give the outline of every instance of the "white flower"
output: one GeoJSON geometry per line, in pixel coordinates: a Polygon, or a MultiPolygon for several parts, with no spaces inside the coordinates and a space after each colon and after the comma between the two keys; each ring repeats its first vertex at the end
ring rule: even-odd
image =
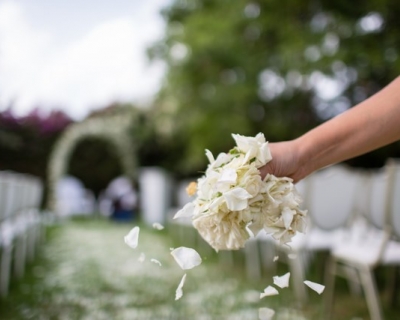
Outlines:
{"type": "Polygon", "coordinates": [[[223,196],[226,202],[228,209],[232,211],[238,211],[246,209],[248,205],[248,199],[252,197],[250,193],[248,193],[245,189],[237,187],[237,188],[232,189],[224,193],[223,196]]]}
{"type": "Polygon", "coordinates": [[[288,243],[297,232],[305,232],[306,224],[305,225],[306,210],[300,210],[301,198],[294,186],[293,181],[289,178],[279,178],[269,174],[262,180],[258,168],[272,159],[267,142],[261,133],[254,137],[247,137],[235,134],[232,135],[238,145],[226,153],[220,153],[215,159],[210,151],[206,149],[206,156],[210,162],[204,175],[198,179],[196,186],[196,198],[181,209],[173,218],[186,217],[191,217],[194,226],[205,240],[216,250],[233,250],[243,248],[248,238],[255,236],[263,229],[282,243],[288,243]]]}
{"type": "Polygon", "coordinates": [[[268,145],[263,134],[259,133],[256,137],[247,137],[237,134],[231,134],[236,142],[238,149],[246,154],[245,157],[246,161],[250,162],[253,161],[255,162],[257,167],[260,167],[264,165],[269,162],[272,158],[268,145]]]}
{"type": "Polygon", "coordinates": [[[184,247],[180,247],[171,251],[171,254],[174,258],[180,267],[184,270],[191,269],[201,264],[202,260],[200,256],[197,252],[197,251],[191,248],[184,247]]]}
{"type": "Polygon", "coordinates": [[[134,249],[137,247],[138,243],[139,234],[140,228],[137,226],[133,228],[124,238],[125,243],[130,247],[134,249]]]}

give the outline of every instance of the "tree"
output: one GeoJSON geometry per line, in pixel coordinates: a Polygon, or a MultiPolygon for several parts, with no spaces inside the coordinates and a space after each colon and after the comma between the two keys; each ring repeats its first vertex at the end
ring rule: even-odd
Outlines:
{"type": "MultiPolygon", "coordinates": [[[[208,148],[214,153],[229,150],[233,144],[230,133],[249,135],[264,132],[268,140],[273,141],[290,139],[298,136],[318,124],[344,111],[379,90],[398,75],[400,70],[397,45],[400,41],[400,23],[397,17],[400,12],[400,3],[394,0],[342,1],[312,0],[255,1],[205,0],[177,0],[162,12],[168,25],[164,39],[149,49],[150,58],[164,60],[168,66],[168,72],[158,100],[158,112],[172,139],[185,140],[185,149],[180,155],[178,168],[189,174],[203,169],[206,164],[204,149],[208,148]]],[[[374,166],[382,164],[386,156],[400,155],[399,145],[395,144],[389,147],[351,161],[353,165],[374,166]]]]}

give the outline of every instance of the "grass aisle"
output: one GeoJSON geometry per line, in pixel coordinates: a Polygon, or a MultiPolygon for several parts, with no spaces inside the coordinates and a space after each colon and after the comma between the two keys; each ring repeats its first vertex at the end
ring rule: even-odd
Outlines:
{"type": "MultiPolygon", "coordinates": [[[[182,298],[175,302],[175,291],[185,271],[181,270],[170,254],[170,247],[174,246],[166,231],[159,231],[141,227],[138,249],[134,250],[125,245],[123,238],[134,224],[114,224],[104,220],[74,220],[52,228],[40,258],[29,268],[24,280],[18,283],[13,283],[10,295],[6,300],[0,302],[0,319],[53,319],[57,320],[70,319],[120,320],[175,319],[210,319],[227,320],[258,319],[258,308],[269,307],[277,311],[276,320],[291,319],[324,319],[321,306],[323,297],[310,292],[311,302],[301,310],[295,308],[291,288],[279,289],[280,295],[259,300],[259,293],[267,286],[272,284],[272,274],[257,282],[245,281],[243,268],[226,268],[213,257],[203,256],[203,263],[198,267],[186,271],[187,275],[182,298]],[[139,257],[142,252],[146,255],[145,261],[139,262],[139,257]],[[149,260],[156,259],[161,262],[161,266],[149,260]]],[[[343,299],[339,296],[336,302],[341,314],[339,319],[353,319],[346,316],[346,305],[358,313],[359,320],[367,314],[362,299],[349,299],[349,294],[344,294],[343,299]]],[[[277,274],[281,275],[287,271],[287,266],[278,263],[277,274]]],[[[182,243],[175,246],[186,246],[182,243]]]]}

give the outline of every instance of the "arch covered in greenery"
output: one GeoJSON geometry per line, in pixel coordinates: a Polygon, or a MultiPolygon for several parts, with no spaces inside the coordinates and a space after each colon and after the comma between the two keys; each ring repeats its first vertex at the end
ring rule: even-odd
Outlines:
{"type": "Polygon", "coordinates": [[[130,130],[134,115],[130,110],[121,110],[111,114],[89,118],[81,122],[74,124],[67,128],[55,145],[49,159],[48,174],[48,194],[46,206],[49,210],[55,210],[56,198],[56,187],[58,182],[67,172],[71,156],[77,144],[81,142],[83,139],[92,138],[102,139],[114,145],[120,161],[123,173],[129,177],[134,179],[137,165],[137,161],[131,139],[130,130]]]}

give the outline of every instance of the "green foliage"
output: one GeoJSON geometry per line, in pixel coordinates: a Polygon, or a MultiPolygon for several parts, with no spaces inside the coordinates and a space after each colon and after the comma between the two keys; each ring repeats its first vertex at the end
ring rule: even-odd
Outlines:
{"type": "MultiPolygon", "coordinates": [[[[169,67],[165,83],[160,93],[158,103],[158,114],[171,119],[172,127],[169,133],[173,140],[184,141],[184,149],[177,159],[181,171],[187,173],[203,169],[206,164],[204,149],[208,148],[214,153],[228,150],[234,145],[230,133],[249,135],[263,132],[269,141],[292,139],[366,98],[384,86],[399,74],[398,44],[400,40],[400,23],[398,19],[400,3],[394,0],[342,1],[312,0],[255,1],[203,0],[176,0],[163,13],[167,23],[167,30],[164,39],[148,50],[151,58],[164,60],[169,67]],[[325,81],[340,86],[336,94],[329,95],[325,86],[322,94],[320,85],[325,81]]],[[[394,144],[389,155],[395,154],[399,148],[394,144]]],[[[364,157],[357,165],[369,166],[364,157]]],[[[383,161],[382,154],[376,157],[383,161]]]]}
{"type": "Polygon", "coordinates": [[[117,156],[118,152],[116,152],[115,147],[108,141],[96,138],[87,138],[79,142],[76,146],[71,156],[68,168],[68,173],[78,178],[84,183],[85,187],[93,191],[96,196],[103,190],[104,190],[111,181],[112,180],[122,174],[122,170],[120,161],[117,156]]]}

